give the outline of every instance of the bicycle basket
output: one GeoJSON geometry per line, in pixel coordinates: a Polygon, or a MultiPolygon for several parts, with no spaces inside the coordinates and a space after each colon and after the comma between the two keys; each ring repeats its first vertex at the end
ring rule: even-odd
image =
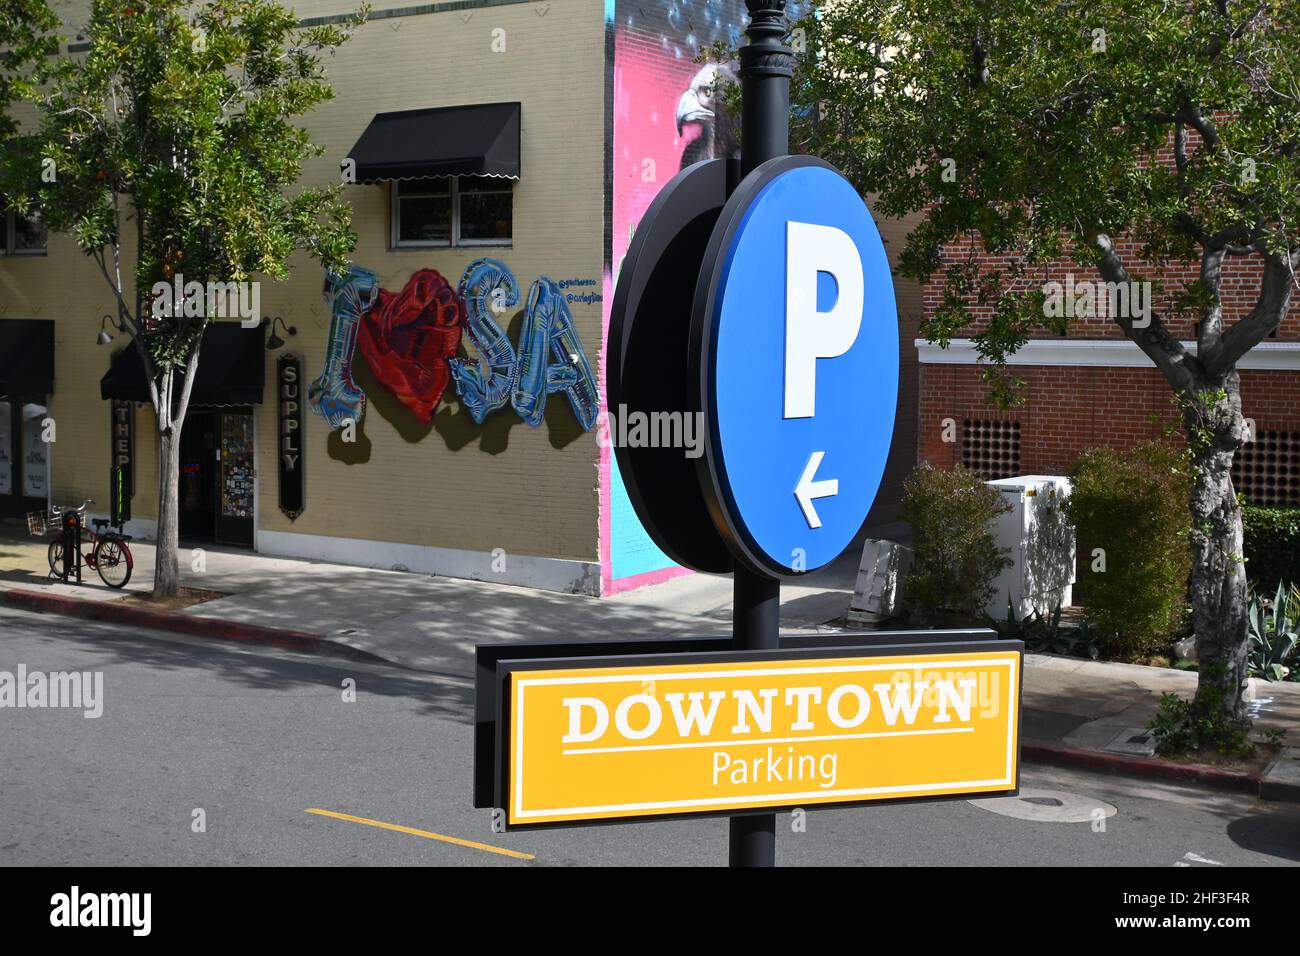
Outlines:
{"type": "Polygon", "coordinates": [[[41,537],[51,534],[57,533],[60,529],[59,515],[53,514],[46,509],[27,513],[28,528],[31,535],[41,537]]]}

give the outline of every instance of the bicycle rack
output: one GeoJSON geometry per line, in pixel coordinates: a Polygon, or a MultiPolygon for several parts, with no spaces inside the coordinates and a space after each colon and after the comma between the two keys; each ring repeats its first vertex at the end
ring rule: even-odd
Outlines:
{"type": "Polygon", "coordinates": [[[80,512],[75,510],[64,511],[61,520],[61,527],[63,542],[63,567],[60,577],[66,584],[74,573],[78,584],[82,583],[81,539],[82,521],[80,512]]]}

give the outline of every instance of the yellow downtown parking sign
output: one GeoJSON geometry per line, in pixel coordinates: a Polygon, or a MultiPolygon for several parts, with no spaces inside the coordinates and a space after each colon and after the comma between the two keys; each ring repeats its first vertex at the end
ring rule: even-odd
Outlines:
{"type": "Polygon", "coordinates": [[[729,812],[747,808],[794,807],[913,797],[1004,792],[1016,790],[1021,653],[1017,649],[890,656],[852,656],[693,664],[633,664],[612,667],[518,670],[510,673],[508,824],[520,825],[645,816],[729,812]]]}

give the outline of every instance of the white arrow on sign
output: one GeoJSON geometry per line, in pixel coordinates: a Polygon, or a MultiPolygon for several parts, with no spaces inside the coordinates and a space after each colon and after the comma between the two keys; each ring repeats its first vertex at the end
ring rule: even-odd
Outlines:
{"type": "Polygon", "coordinates": [[[820,528],[822,523],[813,505],[813,499],[838,495],[838,479],[813,480],[825,453],[821,451],[813,451],[794,490],[794,494],[810,528],[820,528]]]}

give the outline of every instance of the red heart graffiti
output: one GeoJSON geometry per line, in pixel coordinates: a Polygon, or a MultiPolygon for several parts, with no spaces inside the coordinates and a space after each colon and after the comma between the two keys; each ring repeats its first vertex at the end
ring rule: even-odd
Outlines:
{"type": "Polygon", "coordinates": [[[452,285],[437,270],[423,269],[412,274],[399,294],[380,289],[376,302],[361,320],[357,343],[376,379],[422,422],[429,422],[450,380],[447,359],[456,355],[465,319],[465,306],[452,285]]]}

